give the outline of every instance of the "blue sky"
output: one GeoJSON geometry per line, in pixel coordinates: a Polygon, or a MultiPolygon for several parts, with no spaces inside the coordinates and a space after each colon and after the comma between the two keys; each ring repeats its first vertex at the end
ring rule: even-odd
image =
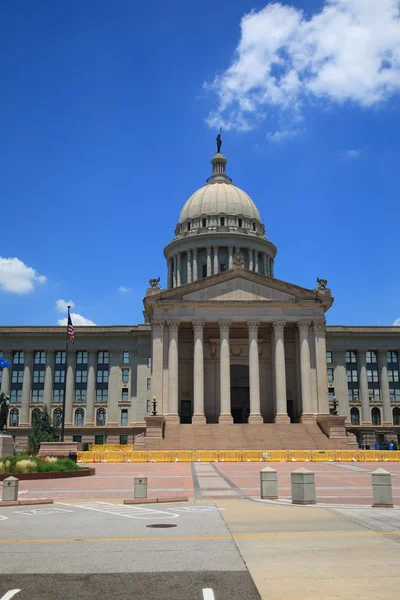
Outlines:
{"type": "Polygon", "coordinates": [[[74,300],[77,323],[87,318],[97,324],[134,324],[142,322],[142,300],[149,278],[159,276],[166,285],[166,266],[162,248],[172,239],[181,206],[209,175],[217,126],[224,124],[223,148],[234,183],[248,191],[260,210],[268,236],[277,246],[276,277],[312,289],[317,276],[327,278],[336,302],[327,315],[328,324],[391,325],[400,315],[398,166],[400,162],[400,35],[397,0],[369,0],[295,0],[273,3],[238,0],[219,0],[217,17],[213,0],[193,1],[75,0],[69,3],[46,0],[4,0],[0,7],[1,94],[0,99],[0,146],[2,218],[0,273],[1,325],[56,324],[63,315],[56,307],[56,300],[74,300]]]}

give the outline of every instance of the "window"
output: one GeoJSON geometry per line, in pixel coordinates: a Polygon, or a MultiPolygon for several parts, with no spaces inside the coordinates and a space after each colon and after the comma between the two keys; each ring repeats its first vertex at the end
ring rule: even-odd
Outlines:
{"type": "Polygon", "coordinates": [[[56,389],[53,392],[53,402],[57,403],[61,403],[63,401],[64,395],[64,390],[56,389]]]}
{"type": "Polygon", "coordinates": [[[73,435],[73,442],[81,443],[82,441],[82,435],[73,435]]]}
{"type": "Polygon", "coordinates": [[[122,382],[124,383],[128,383],[129,381],[129,369],[122,369],[122,382]]]}
{"type": "Polygon", "coordinates": [[[380,393],[379,389],[371,389],[371,387],[368,391],[369,397],[369,402],[379,402],[380,400],[380,393]]]}
{"type": "Polygon", "coordinates": [[[369,363],[377,363],[377,352],[375,351],[367,351],[366,354],[366,362],[369,363]]]}
{"type": "Polygon", "coordinates": [[[355,370],[347,369],[346,374],[347,372],[347,381],[350,382],[358,382],[358,374],[357,370],[355,370]]]}
{"type": "Polygon", "coordinates": [[[86,389],[76,389],[75,392],[75,402],[86,402],[86,389]]]}
{"type": "Polygon", "coordinates": [[[128,409],[122,409],[121,412],[121,426],[128,426],[128,409]]]}
{"type": "Polygon", "coordinates": [[[202,266],[202,276],[203,278],[207,277],[207,265],[205,264],[203,265],[202,266]]]}
{"type": "Polygon", "coordinates": [[[240,217],[238,220],[238,227],[241,228],[242,226],[242,220],[240,217]]]}
{"type": "Polygon", "coordinates": [[[64,383],[65,381],[65,371],[63,370],[57,370],[55,371],[55,375],[54,382],[57,383],[64,383]]]}
{"type": "Polygon", "coordinates": [[[34,364],[46,364],[46,353],[43,351],[36,351],[34,355],[34,364]]]}
{"type": "Polygon", "coordinates": [[[42,389],[33,389],[32,392],[32,403],[43,403],[44,390],[42,389]]]}
{"type": "Polygon", "coordinates": [[[122,392],[122,396],[121,398],[123,402],[125,402],[129,400],[128,391],[129,390],[123,389],[122,392]]]}
{"type": "Polygon", "coordinates": [[[332,368],[328,368],[327,370],[328,382],[333,382],[334,380],[334,369],[332,368]]]}
{"type": "Polygon", "coordinates": [[[327,351],[326,354],[326,360],[328,364],[331,364],[333,361],[333,355],[332,351],[327,351]]]}
{"type": "Polygon", "coordinates": [[[331,388],[328,392],[329,401],[332,402],[333,402],[333,401],[335,397],[335,393],[333,389],[331,388]]]}
{"type": "Polygon", "coordinates": [[[206,227],[207,225],[207,221],[204,217],[202,220],[202,227],[206,227]]]}
{"type": "Polygon", "coordinates": [[[76,373],[76,383],[86,383],[87,381],[87,370],[77,370],[76,373]]]}
{"type": "Polygon", "coordinates": [[[108,390],[106,389],[97,389],[96,392],[96,402],[108,402],[108,390]]]}
{"type": "Polygon", "coordinates": [[[79,427],[83,427],[84,425],[84,410],[80,408],[75,411],[74,424],[75,426],[79,427]]]}
{"type": "Polygon", "coordinates": [[[224,272],[228,269],[227,268],[225,263],[221,263],[220,266],[220,272],[224,272]]]}
{"type": "Polygon", "coordinates": [[[146,403],[146,412],[149,413],[151,412],[151,400],[147,400],[146,403]]]}
{"type": "Polygon", "coordinates": [[[109,352],[107,351],[99,351],[98,354],[98,361],[97,359],[98,364],[109,364],[109,352]]]}
{"type": "Polygon", "coordinates": [[[397,351],[388,351],[387,354],[387,362],[390,363],[397,363],[398,361],[398,356],[397,351]]]}
{"type": "Polygon", "coordinates": [[[372,424],[375,425],[380,425],[381,423],[381,416],[379,408],[375,407],[374,407],[371,412],[372,420],[372,424]]]}
{"type": "Polygon", "coordinates": [[[389,390],[390,394],[390,401],[393,402],[400,402],[400,389],[391,389],[389,390]]]}
{"type": "Polygon", "coordinates": [[[378,370],[372,370],[368,369],[367,372],[367,376],[368,382],[375,382],[373,383],[379,382],[378,370]]]}
{"type": "Polygon", "coordinates": [[[10,402],[13,403],[19,403],[19,405],[22,401],[22,391],[21,389],[19,390],[11,390],[10,395],[10,402]]]}
{"type": "MultiPolygon", "coordinates": [[[[400,409],[397,407],[396,406],[393,410],[393,424],[396,425],[400,425],[400,409]]],[[[14,410],[16,410],[15,408],[14,410]]]]}
{"type": "Polygon", "coordinates": [[[256,225],[254,221],[252,224],[252,227],[253,231],[256,231],[256,225]]]}
{"type": "Polygon", "coordinates": [[[14,371],[13,369],[12,376],[12,383],[23,383],[24,372],[22,370],[20,371],[14,371]]]}
{"type": "Polygon", "coordinates": [[[189,221],[187,225],[187,229],[189,232],[191,228],[191,224],[189,221]]]}
{"type": "Polygon", "coordinates": [[[357,355],[356,351],[346,351],[346,363],[356,363],[357,361],[357,355]]]}
{"type": "Polygon", "coordinates": [[[348,389],[348,396],[349,402],[358,402],[359,400],[359,390],[357,389],[348,389]]]}
{"type": "Polygon", "coordinates": [[[13,427],[17,427],[19,424],[19,410],[15,408],[10,411],[10,420],[9,418],[10,426],[13,427]]]}
{"type": "Polygon", "coordinates": [[[151,390],[151,378],[147,378],[147,390],[151,390]]]}
{"type": "Polygon", "coordinates": [[[98,445],[103,445],[105,442],[105,436],[103,435],[95,435],[95,444],[98,445]]]}
{"type": "Polygon", "coordinates": [[[56,364],[65,364],[66,360],[66,352],[64,351],[57,351],[55,360],[56,364]]]}
{"type": "Polygon", "coordinates": [[[88,355],[87,351],[81,351],[77,352],[76,360],[77,364],[87,364],[88,360],[88,355]]]}
{"type": "Polygon", "coordinates": [[[129,364],[130,360],[130,352],[128,351],[124,351],[123,354],[123,363],[125,364],[129,364]]]}
{"type": "Polygon", "coordinates": [[[33,383],[44,383],[45,377],[45,373],[46,372],[42,371],[35,370],[33,373],[33,383]]]}
{"type": "Polygon", "coordinates": [[[351,424],[354,425],[360,425],[360,416],[358,408],[354,407],[352,407],[350,411],[351,420],[351,424]]]}
{"type": "Polygon", "coordinates": [[[389,382],[399,382],[399,371],[397,370],[388,370],[388,378],[389,382]]]}
{"type": "Polygon", "coordinates": [[[31,422],[33,425],[33,423],[41,418],[42,414],[41,410],[38,408],[34,408],[36,409],[33,409],[31,417],[31,422]]]}
{"type": "Polygon", "coordinates": [[[108,383],[109,377],[109,371],[107,370],[98,370],[97,373],[97,383],[108,383]]]}
{"type": "Polygon", "coordinates": [[[220,226],[225,226],[225,219],[224,217],[220,217],[220,226]]]}
{"type": "Polygon", "coordinates": [[[152,359],[151,357],[147,357],[147,367],[151,369],[152,367],[152,359]]]}
{"type": "Polygon", "coordinates": [[[13,364],[24,364],[24,352],[23,352],[18,351],[13,353],[13,364]]]}
{"type": "Polygon", "coordinates": [[[120,445],[127,445],[128,443],[128,435],[120,435],[120,445]]]}
{"type": "Polygon", "coordinates": [[[62,423],[62,409],[60,408],[56,408],[53,413],[53,423],[54,427],[60,427],[62,423]]]}
{"type": "Polygon", "coordinates": [[[104,426],[106,421],[106,412],[104,408],[99,408],[96,413],[96,425],[99,426],[104,426]]]}

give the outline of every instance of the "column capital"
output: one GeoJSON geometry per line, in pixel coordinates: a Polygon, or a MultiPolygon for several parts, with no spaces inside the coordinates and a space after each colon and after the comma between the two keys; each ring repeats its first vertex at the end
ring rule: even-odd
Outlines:
{"type": "Polygon", "coordinates": [[[67,354],[68,358],[72,358],[76,356],[76,351],[74,350],[69,349],[67,352],[67,354]]]}
{"type": "Polygon", "coordinates": [[[195,333],[202,333],[204,328],[205,322],[206,321],[193,321],[192,324],[193,329],[195,333]]]}
{"type": "Polygon", "coordinates": [[[163,331],[164,327],[164,320],[157,320],[152,322],[151,324],[153,332],[159,332],[163,331]]]}
{"type": "Polygon", "coordinates": [[[325,319],[322,320],[314,321],[313,322],[314,330],[320,332],[325,331],[326,323],[325,319]]]}
{"type": "Polygon", "coordinates": [[[378,354],[379,362],[387,362],[387,350],[383,349],[378,349],[378,354]]]}
{"type": "Polygon", "coordinates": [[[221,333],[223,331],[228,332],[230,327],[231,321],[218,321],[218,322],[220,329],[221,333]]]}
{"type": "Polygon", "coordinates": [[[191,250],[193,254],[193,257],[197,256],[198,249],[195,247],[196,248],[192,248],[191,250]]]}
{"type": "Polygon", "coordinates": [[[366,355],[366,350],[364,349],[357,349],[357,353],[359,356],[363,356],[365,359],[366,355]]]}
{"type": "Polygon", "coordinates": [[[258,332],[258,328],[260,324],[260,322],[258,321],[247,321],[247,325],[249,330],[249,332],[258,332]]]}
{"type": "Polygon", "coordinates": [[[272,326],[275,332],[283,332],[286,324],[286,321],[278,321],[278,320],[272,322],[272,326]]]}
{"type": "Polygon", "coordinates": [[[311,321],[307,320],[300,320],[302,321],[298,321],[297,326],[298,324],[299,331],[306,332],[308,332],[308,330],[311,324],[311,321]]]}
{"type": "Polygon", "coordinates": [[[23,351],[24,353],[24,358],[31,359],[33,359],[34,354],[34,350],[32,349],[28,349],[23,351]]]}
{"type": "Polygon", "coordinates": [[[345,358],[346,352],[347,351],[343,348],[334,348],[333,351],[335,355],[336,358],[340,360],[345,358]]]}
{"type": "Polygon", "coordinates": [[[218,251],[219,247],[219,245],[215,244],[213,244],[213,247],[214,251],[218,251]]]}
{"type": "Polygon", "coordinates": [[[167,322],[169,329],[170,332],[178,332],[178,330],[180,322],[179,320],[169,320],[167,322]]]}
{"type": "Polygon", "coordinates": [[[122,349],[120,348],[114,348],[109,351],[111,356],[115,357],[119,357],[121,355],[122,351],[122,349]]]}

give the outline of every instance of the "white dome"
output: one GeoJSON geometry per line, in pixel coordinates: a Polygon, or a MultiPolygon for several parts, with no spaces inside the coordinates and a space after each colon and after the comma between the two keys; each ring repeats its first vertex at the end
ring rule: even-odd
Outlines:
{"type": "Polygon", "coordinates": [[[208,184],[197,190],[187,201],[183,207],[179,219],[179,224],[183,224],[186,220],[200,217],[203,215],[209,216],[218,215],[242,216],[251,219],[261,221],[260,215],[256,206],[249,196],[241,189],[229,183],[222,182],[208,184]]]}

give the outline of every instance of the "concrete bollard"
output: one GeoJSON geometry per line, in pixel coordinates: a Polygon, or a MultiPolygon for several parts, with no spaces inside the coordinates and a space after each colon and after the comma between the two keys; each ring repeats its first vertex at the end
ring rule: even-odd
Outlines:
{"type": "Polygon", "coordinates": [[[3,480],[2,501],[17,501],[18,498],[19,480],[18,478],[11,476],[3,480]]]}
{"type": "Polygon", "coordinates": [[[291,482],[292,504],[299,504],[304,505],[316,503],[315,478],[314,472],[304,468],[301,468],[291,473],[291,482]]]}
{"type": "Polygon", "coordinates": [[[373,507],[393,508],[392,483],[391,478],[391,474],[387,471],[381,468],[379,468],[371,473],[372,480],[373,498],[373,507]]]}
{"type": "Polygon", "coordinates": [[[147,498],[147,479],[148,478],[143,475],[139,475],[134,478],[134,498],[147,498]]]}
{"type": "Polygon", "coordinates": [[[271,467],[268,466],[260,471],[260,479],[261,499],[278,499],[278,488],[277,471],[271,467]]]}

